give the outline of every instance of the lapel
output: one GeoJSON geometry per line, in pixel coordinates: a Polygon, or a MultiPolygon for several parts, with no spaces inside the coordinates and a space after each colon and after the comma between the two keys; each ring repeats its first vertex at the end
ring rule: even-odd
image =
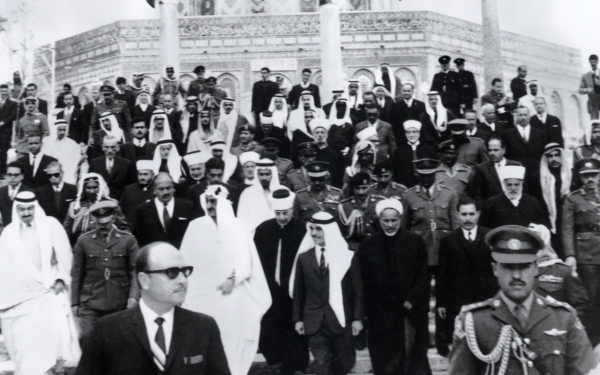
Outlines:
{"type": "MultiPolygon", "coordinates": [[[[521,133],[518,128],[515,127],[516,137],[518,140],[520,142],[525,145],[527,145],[528,144],[522,136],[521,133]]],[[[531,141],[532,132],[530,127],[530,132],[529,137],[531,141]]]]}
{"type": "Polygon", "coordinates": [[[309,260],[313,268],[316,273],[320,278],[320,273],[319,264],[317,263],[316,256],[316,249],[314,246],[308,253],[309,260]]]}
{"type": "Polygon", "coordinates": [[[179,206],[175,200],[175,199],[173,196],[174,204],[173,214],[172,216],[168,226],[167,225],[167,230],[166,232],[170,231],[173,226],[179,215],[179,206]]]}
{"type": "Polygon", "coordinates": [[[501,184],[498,174],[495,167],[494,162],[489,162],[488,166],[489,167],[485,168],[488,172],[489,178],[490,178],[494,181],[490,181],[490,182],[494,182],[494,184],[501,184]]]}
{"type": "Polygon", "coordinates": [[[148,339],[148,335],[146,329],[145,323],[139,306],[137,306],[132,310],[131,324],[132,330],[134,334],[140,342],[150,362],[152,362],[154,366],[153,356],[148,339]]]}
{"type": "Polygon", "coordinates": [[[173,330],[171,341],[168,351],[169,354],[167,355],[164,372],[166,373],[176,357],[181,344],[184,340],[185,332],[185,320],[181,318],[179,307],[175,307],[174,315],[173,330]]]}
{"type": "MultiPolygon", "coordinates": [[[[117,171],[118,163],[118,161],[117,156],[115,156],[113,160],[113,164],[111,172],[108,175],[107,182],[113,178],[117,171]]],[[[105,164],[105,168],[106,170],[106,166],[105,164]]],[[[106,165],[106,160],[105,163],[106,165]]]]}
{"type": "Polygon", "coordinates": [[[499,292],[494,298],[491,304],[493,306],[492,315],[498,320],[506,324],[510,325],[518,332],[523,336],[525,332],[523,330],[518,320],[514,316],[500,296],[499,292]]]}
{"type": "Polygon", "coordinates": [[[543,298],[534,293],[534,298],[525,331],[527,333],[531,331],[536,325],[550,315],[549,309],[546,308],[546,304],[543,298]]]}

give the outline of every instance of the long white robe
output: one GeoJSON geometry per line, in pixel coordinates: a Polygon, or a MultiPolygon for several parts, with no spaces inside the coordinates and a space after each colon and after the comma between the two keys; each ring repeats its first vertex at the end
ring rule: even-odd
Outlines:
{"type": "MultiPolygon", "coordinates": [[[[194,267],[194,271],[188,279],[188,293],[183,307],[198,312],[214,317],[219,327],[224,349],[232,375],[247,375],[255,356],[259,341],[261,318],[271,305],[271,296],[254,242],[241,222],[233,217],[233,210],[227,219],[218,207],[219,226],[207,215],[191,222],[182,241],[180,251],[186,263],[194,267]],[[217,288],[231,276],[235,269],[235,284],[232,294],[224,295],[217,288]]],[[[219,201],[219,206],[224,205],[224,201],[219,201]]]]}
{"type": "Polygon", "coordinates": [[[47,137],[43,139],[42,152],[47,155],[55,158],[59,161],[63,168],[64,174],[63,178],[64,182],[75,185],[77,184],[77,175],[79,164],[81,157],[81,147],[73,140],[65,136],[61,141],[56,138],[47,137]]]}
{"type": "Polygon", "coordinates": [[[5,343],[12,361],[15,363],[15,375],[37,375],[44,374],[54,366],[58,360],[63,360],[67,366],[75,366],[81,355],[75,323],[70,306],[70,274],[72,259],[72,253],[68,238],[63,227],[55,218],[42,216],[36,219],[36,228],[41,258],[41,269],[37,269],[20,239],[20,229],[21,221],[17,219],[7,226],[0,237],[0,316],[5,343]],[[52,287],[57,279],[63,280],[67,288],[58,294],[54,293],[52,287]]]}

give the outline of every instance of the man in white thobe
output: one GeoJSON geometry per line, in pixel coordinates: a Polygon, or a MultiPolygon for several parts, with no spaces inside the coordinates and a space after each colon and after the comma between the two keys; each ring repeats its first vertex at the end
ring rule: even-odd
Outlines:
{"type": "Polygon", "coordinates": [[[82,147],[73,140],[67,137],[68,125],[66,121],[60,119],[50,126],[50,136],[43,139],[42,147],[42,153],[55,158],[60,162],[64,171],[63,181],[67,183],[77,185],[77,178],[79,167],[85,160],[85,152],[82,153],[82,147]]]}

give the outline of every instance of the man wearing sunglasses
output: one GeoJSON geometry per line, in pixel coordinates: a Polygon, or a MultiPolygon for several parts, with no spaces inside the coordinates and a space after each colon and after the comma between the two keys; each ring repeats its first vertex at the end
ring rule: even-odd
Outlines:
{"type": "Polygon", "coordinates": [[[329,163],[322,161],[309,163],[306,168],[309,181],[307,187],[298,191],[294,201],[294,217],[305,223],[316,213],[322,211],[328,212],[334,217],[338,217],[337,208],[338,204],[342,198],[342,190],[326,184],[329,174],[329,163]]]}
{"type": "Polygon", "coordinates": [[[135,271],[141,294],[138,306],[100,319],[90,334],[82,340],[83,353],[76,372],[77,375],[126,373],[131,375],[162,374],[192,374],[231,375],[221,341],[219,329],[214,318],[178,307],[186,300],[188,277],[192,274],[193,268],[188,266],[177,249],[165,242],[157,242],[142,248],[136,258],[135,271]]]}
{"type": "Polygon", "coordinates": [[[57,219],[60,223],[64,223],[71,202],[75,200],[77,196],[77,186],[64,182],[63,178],[64,174],[62,166],[57,160],[48,164],[44,171],[50,182],[50,183],[40,187],[35,192],[40,205],[44,210],[47,216],[51,216],[57,219]]]}

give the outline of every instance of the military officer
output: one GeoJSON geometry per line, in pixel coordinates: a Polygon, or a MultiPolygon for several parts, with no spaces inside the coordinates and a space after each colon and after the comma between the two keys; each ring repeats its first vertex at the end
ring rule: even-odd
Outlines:
{"type": "Polygon", "coordinates": [[[292,161],[288,159],[279,157],[279,154],[281,145],[281,141],[276,138],[269,137],[262,139],[261,144],[264,148],[263,156],[274,161],[278,170],[280,185],[287,185],[287,174],[294,169],[292,161]]]}
{"type": "Polygon", "coordinates": [[[298,154],[298,159],[302,166],[287,173],[287,186],[291,191],[297,192],[307,187],[307,171],[305,166],[310,163],[315,161],[318,149],[318,145],[313,142],[305,142],[298,145],[296,149],[298,154]]]}
{"type": "Polygon", "coordinates": [[[103,102],[96,105],[93,111],[89,129],[89,139],[93,140],[94,132],[100,129],[99,120],[100,117],[103,113],[108,112],[112,113],[115,117],[126,138],[126,141],[131,141],[132,136],[131,131],[132,117],[131,119],[130,109],[125,101],[118,100],[114,98],[114,87],[108,85],[104,85],[99,89],[103,97],[103,102]]]}
{"type": "Polygon", "coordinates": [[[309,181],[307,187],[298,191],[294,200],[294,209],[293,213],[294,217],[306,223],[316,212],[323,211],[330,213],[334,218],[338,218],[338,205],[342,198],[342,190],[326,184],[329,174],[329,164],[326,162],[311,162],[306,167],[309,181]]]}
{"type": "Polygon", "coordinates": [[[484,302],[464,306],[455,322],[454,343],[450,356],[449,375],[465,374],[587,374],[597,365],[589,340],[573,308],[567,304],[536,294],[533,290],[537,270],[536,252],[544,246],[539,236],[526,228],[511,225],[497,228],[486,235],[486,244],[492,248],[493,268],[501,289],[497,296],[484,302]]]}
{"type": "Polygon", "coordinates": [[[97,225],[95,229],[80,236],[73,250],[74,254],[71,275],[71,300],[72,308],[79,321],[81,337],[91,331],[96,321],[103,316],[137,305],[139,290],[135,275],[135,257],[138,250],[138,246],[135,238],[131,233],[119,230],[114,224],[116,211],[118,206],[116,202],[111,200],[97,202],[91,206],[89,211],[96,221],[97,225]]]}
{"type": "Polygon", "coordinates": [[[440,157],[442,163],[436,173],[436,183],[451,189],[460,197],[467,189],[472,170],[469,166],[458,162],[458,148],[454,141],[451,140],[440,143],[439,147],[440,157]]]}
{"type": "Polygon", "coordinates": [[[580,160],[575,163],[574,170],[577,171],[583,184],[582,188],[573,192],[566,196],[563,206],[562,237],[565,262],[578,273],[588,293],[590,303],[590,307],[587,312],[585,325],[591,341],[594,346],[600,343],[600,201],[600,194],[598,185],[600,178],[600,160],[590,158],[580,160]]]}
{"type": "Polygon", "coordinates": [[[350,183],[350,188],[352,192],[352,196],[341,201],[338,208],[341,223],[344,225],[344,234],[350,250],[357,250],[361,241],[375,233],[378,229],[378,218],[375,208],[377,203],[386,197],[379,195],[373,194],[371,190],[372,181],[370,175],[365,172],[360,172],[351,177],[350,183]]]}
{"type": "Polygon", "coordinates": [[[443,106],[452,113],[455,117],[459,117],[461,113],[460,110],[460,78],[458,73],[450,69],[450,56],[444,55],[439,58],[438,60],[441,66],[441,71],[435,74],[432,82],[431,91],[437,91],[441,98],[443,106]]]}
{"type": "Polygon", "coordinates": [[[439,260],[439,242],[442,236],[459,227],[457,208],[458,199],[456,193],[451,189],[435,182],[436,173],[441,164],[438,160],[430,159],[421,159],[412,161],[418,174],[419,184],[407,190],[402,197],[404,208],[403,227],[422,236],[428,248],[428,263],[431,275],[436,273],[439,260]]]}
{"type": "Polygon", "coordinates": [[[475,104],[477,104],[478,96],[477,86],[474,75],[473,73],[465,69],[465,64],[466,60],[462,58],[458,58],[454,60],[454,62],[458,70],[459,82],[459,99],[460,107],[463,111],[466,109],[472,109],[475,104]]]}
{"type": "Polygon", "coordinates": [[[371,190],[373,194],[382,196],[388,198],[399,200],[407,189],[407,187],[401,184],[392,181],[392,176],[393,174],[389,160],[385,160],[375,165],[373,173],[378,182],[372,185],[371,190]]]}
{"type": "Polygon", "coordinates": [[[258,142],[254,141],[255,131],[255,127],[251,125],[247,124],[240,127],[238,131],[239,133],[240,142],[237,147],[232,147],[230,153],[239,157],[243,152],[253,151],[257,153],[262,156],[264,149],[258,142]]]}
{"type": "Polygon", "coordinates": [[[490,161],[485,142],[481,139],[477,137],[468,137],[466,130],[469,125],[469,121],[465,119],[456,119],[448,122],[448,128],[451,133],[451,138],[456,146],[457,154],[457,162],[473,168],[479,164],[490,161]]]}

